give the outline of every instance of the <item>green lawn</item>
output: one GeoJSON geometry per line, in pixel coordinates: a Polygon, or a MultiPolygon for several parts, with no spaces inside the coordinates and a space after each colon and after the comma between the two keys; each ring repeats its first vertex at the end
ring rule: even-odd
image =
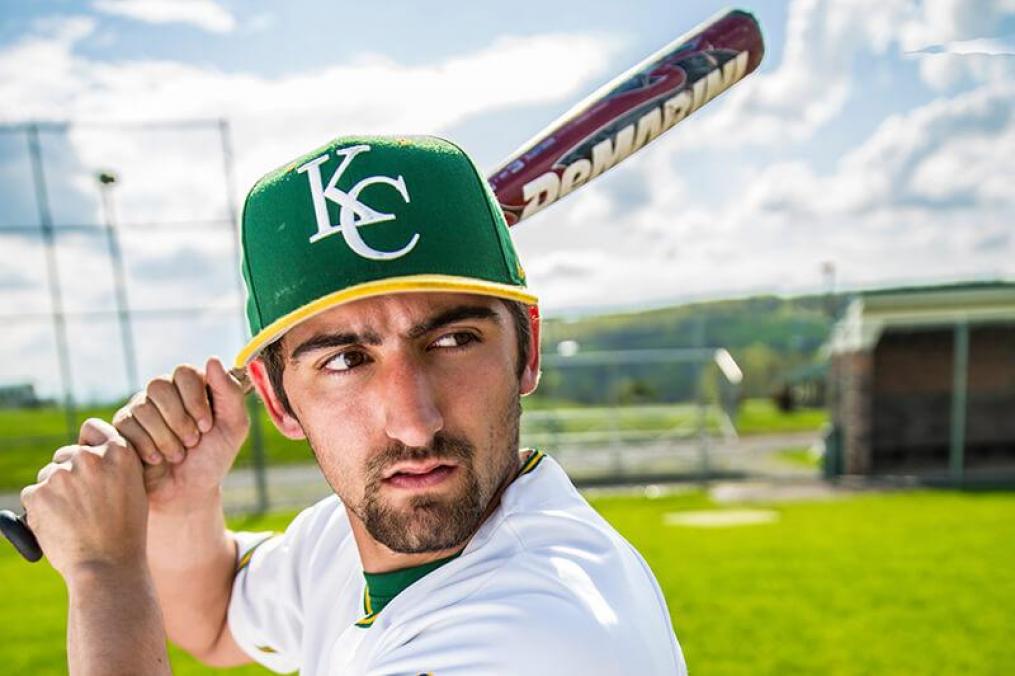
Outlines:
{"type": "MultiPolygon", "coordinates": [[[[523,416],[523,434],[537,435],[531,443],[551,448],[568,439],[567,435],[615,435],[637,439],[647,436],[690,434],[695,428],[699,414],[695,405],[686,403],[628,406],[615,409],[604,407],[581,407],[559,401],[560,407],[548,407],[546,402],[532,397],[522,400],[529,416],[523,416]]],[[[64,435],[65,423],[63,413],[54,407],[22,410],[0,410],[0,490],[16,490],[34,481],[37,470],[47,463],[56,449],[68,442],[64,435]]],[[[804,410],[786,414],[777,410],[768,399],[749,399],[742,404],[737,422],[740,434],[759,434],[818,430],[827,419],[824,410],[804,410]]],[[[285,439],[262,413],[260,427],[263,432],[265,452],[268,464],[312,462],[313,458],[306,444],[285,439]]],[[[86,408],[77,415],[79,423],[91,416],[111,419],[115,406],[86,408]]],[[[715,434],[719,429],[718,410],[710,409],[704,424],[715,434]]],[[[251,460],[249,441],[238,458],[237,466],[249,465],[251,460]]]]}
{"type": "Polygon", "coordinates": [[[817,469],[821,467],[822,461],[821,457],[812,453],[810,448],[804,447],[790,447],[777,451],[774,455],[777,460],[786,464],[811,469],[817,469]]]}
{"type": "Polygon", "coordinates": [[[741,404],[737,419],[737,428],[740,434],[753,434],[786,433],[819,430],[827,421],[827,411],[823,409],[801,409],[788,413],[781,412],[770,399],[747,399],[741,404]]]}
{"type": "MultiPolygon", "coordinates": [[[[837,501],[775,505],[780,519],[776,523],[717,529],[696,529],[664,525],[664,514],[715,508],[701,492],[654,499],[609,496],[593,503],[647,558],[662,586],[692,673],[711,674],[914,674],[937,673],[988,674],[1015,673],[1015,643],[1010,639],[1015,599],[1015,494],[916,491],[862,496],[837,501]]],[[[6,631],[0,654],[5,673],[64,674],[65,595],[59,580],[46,564],[26,565],[7,547],[0,548],[0,571],[5,589],[0,609],[6,631]]],[[[177,674],[209,673],[176,651],[172,657],[177,674]]],[[[280,528],[292,515],[277,515],[246,523],[251,528],[280,528]]],[[[267,673],[247,667],[229,674],[267,673]]]]}

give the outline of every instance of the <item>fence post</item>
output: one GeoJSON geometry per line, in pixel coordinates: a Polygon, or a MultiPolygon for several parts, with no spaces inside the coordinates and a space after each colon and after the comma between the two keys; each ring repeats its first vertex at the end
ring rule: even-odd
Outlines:
{"type": "Polygon", "coordinates": [[[966,426],[969,349],[969,325],[964,320],[955,325],[953,343],[953,379],[950,422],[950,472],[952,481],[956,486],[961,485],[964,479],[964,461],[966,437],[966,426]]]}
{"type": "Polygon", "coordinates": [[[62,300],[61,286],[55,251],[55,236],[49,203],[37,124],[32,123],[26,126],[26,133],[31,164],[40,227],[45,250],[48,287],[63,397],[66,434],[69,442],[73,443],[78,437],[77,422],[65,318],[62,300]]]}
{"type": "MultiPolygon", "coordinates": [[[[218,122],[219,132],[222,150],[227,212],[235,231],[231,241],[236,283],[241,304],[245,294],[240,264],[241,251],[239,246],[240,232],[240,223],[235,201],[235,181],[233,167],[233,157],[228,120],[221,118],[218,122]]],[[[254,474],[256,491],[256,512],[263,513],[269,509],[269,497],[266,474],[266,461],[264,443],[264,436],[259,401],[256,395],[248,395],[246,403],[251,422],[250,433],[252,468],[254,474]]],[[[241,336],[245,336],[247,329],[241,309],[240,318],[241,336]]]]}
{"type": "MultiPolygon", "coordinates": [[[[695,362],[694,372],[695,394],[697,405],[697,428],[699,443],[700,471],[700,478],[703,484],[707,484],[711,475],[710,451],[708,433],[708,412],[706,396],[704,385],[704,370],[706,362],[700,353],[695,362]]],[[[706,322],[705,315],[700,315],[696,323],[695,332],[695,346],[701,354],[705,352],[706,336],[706,322]]]]}

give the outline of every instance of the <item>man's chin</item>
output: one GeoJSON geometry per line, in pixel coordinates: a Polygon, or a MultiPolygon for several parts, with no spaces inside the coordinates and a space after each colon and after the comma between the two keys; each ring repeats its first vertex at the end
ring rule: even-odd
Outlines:
{"type": "Polygon", "coordinates": [[[453,499],[443,495],[414,495],[395,504],[383,504],[369,510],[365,524],[372,537],[394,551],[402,553],[418,553],[440,551],[460,545],[471,536],[478,524],[481,512],[477,506],[457,495],[453,499]]]}

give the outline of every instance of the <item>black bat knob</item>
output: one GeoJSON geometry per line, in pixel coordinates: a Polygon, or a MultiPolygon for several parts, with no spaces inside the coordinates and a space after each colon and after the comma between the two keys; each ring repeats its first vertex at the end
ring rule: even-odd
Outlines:
{"type": "Polygon", "coordinates": [[[29,562],[36,562],[42,558],[42,551],[34,534],[25,521],[24,516],[20,517],[8,510],[0,510],[0,530],[22,556],[29,562]]]}

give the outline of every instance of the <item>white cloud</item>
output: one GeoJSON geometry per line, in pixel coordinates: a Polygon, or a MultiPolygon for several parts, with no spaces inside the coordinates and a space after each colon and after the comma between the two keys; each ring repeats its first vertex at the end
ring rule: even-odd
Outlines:
{"type": "Polygon", "coordinates": [[[663,153],[650,153],[616,172],[633,172],[649,185],[644,204],[610,202],[609,176],[569,198],[574,203],[543,212],[518,229],[516,238],[535,290],[541,294],[548,309],[735,294],[751,291],[820,290],[820,262],[835,261],[845,285],[887,284],[912,281],[1015,276],[1015,191],[1015,84],[991,82],[970,93],[957,95],[886,119],[868,139],[824,173],[799,160],[774,163],[745,180],[725,182],[723,203],[711,208],[696,202],[680,173],[684,168],[663,153]]]}
{"type": "Polygon", "coordinates": [[[944,53],[962,55],[984,55],[988,56],[1015,55],[1015,35],[999,38],[981,38],[966,40],[957,40],[937,45],[931,45],[915,51],[914,53],[944,53]]]}
{"type": "MultiPolygon", "coordinates": [[[[75,55],[74,47],[95,24],[73,18],[43,34],[29,37],[0,53],[0,100],[4,100],[7,120],[53,117],[105,121],[229,117],[233,124],[241,185],[246,185],[281,161],[342,133],[373,133],[440,132],[472,116],[499,109],[573,99],[605,66],[620,44],[603,36],[546,34],[522,38],[504,36],[485,49],[428,65],[405,65],[378,55],[364,55],[356,62],[272,78],[246,73],[230,73],[168,61],[103,62],[75,55]],[[27,61],[34,63],[30,74],[21,65],[27,61]],[[546,70],[546,62],[558,65],[546,70]]],[[[119,159],[129,165],[117,167],[125,174],[134,167],[128,155],[153,157],[121,136],[113,143],[94,134],[75,134],[75,147],[86,163],[119,159]]],[[[180,194],[188,180],[187,173],[166,165],[159,172],[164,194],[180,194]]],[[[200,158],[208,144],[202,141],[192,157],[200,158]]]]}
{"type": "MultiPolygon", "coordinates": [[[[0,53],[0,100],[5,100],[8,120],[54,117],[96,121],[161,120],[228,117],[232,124],[239,190],[286,159],[342,133],[439,133],[469,117],[497,109],[572,99],[605,65],[619,43],[598,36],[549,34],[522,38],[504,37],[482,50],[429,65],[404,65],[379,55],[364,55],[356,62],[272,78],[245,73],[230,73],[167,61],[97,62],[74,54],[76,44],[94,30],[95,22],[73,18],[47,25],[45,34],[30,36],[0,53]],[[20,65],[32,61],[31,74],[20,65]],[[559,64],[547,72],[544,63],[559,64]]],[[[125,218],[157,220],[199,216],[221,217],[225,212],[222,190],[220,145],[214,130],[208,134],[137,133],[83,126],[74,128],[70,137],[75,156],[86,169],[111,168],[122,175],[118,202],[125,218]],[[191,205],[200,205],[203,214],[194,214],[191,205]]],[[[83,195],[95,192],[91,173],[79,175],[73,183],[83,195]]]]}
{"type": "Polygon", "coordinates": [[[997,203],[1015,209],[1015,193],[1003,186],[1015,185],[1015,88],[1012,84],[992,84],[951,99],[940,99],[906,114],[889,117],[862,145],[842,159],[837,173],[819,178],[800,163],[780,164],[770,168],[752,187],[749,199],[758,209],[802,215],[835,214],[858,216],[880,209],[911,207],[949,208],[965,204],[986,207],[997,203]]]}
{"type": "Polygon", "coordinates": [[[935,89],[944,90],[960,85],[1011,80],[1015,73],[1015,60],[985,53],[1010,54],[1011,42],[992,36],[1003,18],[1015,12],[1011,0],[799,0],[790,5],[783,59],[773,70],[755,75],[726,94],[701,122],[694,139],[685,139],[682,147],[703,146],[742,147],[746,145],[775,147],[810,140],[822,126],[837,116],[862,79],[871,76],[856,67],[857,56],[864,54],[878,57],[901,54],[919,59],[922,80],[935,89]],[[917,53],[943,44],[954,44],[955,53],[917,53]]]}
{"type": "Polygon", "coordinates": [[[924,0],[917,9],[909,13],[905,20],[898,27],[898,35],[903,51],[914,51],[933,45],[955,41],[993,36],[1000,18],[1015,11],[1015,6],[1008,0],[924,0]]]}
{"type": "Polygon", "coordinates": [[[790,6],[782,61],[772,70],[754,76],[725,95],[708,118],[699,122],[698,145],[742,146],[747,145],[775,146],[808,139],[841,110],[852,91],[855,78],[853,63],[856,55],[862,51],[883,54],[892,40],[891,27],[898,23],[906,4],[901,0],[855,0],[849,3],[837,3],[830,0],[798,0],[790,6]]]}
{"type": "Polygon", "coordinates": [[[126,17],[139,21],[154,24],[182,23],[191,25],[206,31],[216,33],[229,33],[236,27],[236,21],[231,13],[213,0],[95,0],[91,6],[99,12],[126,17]]]}

